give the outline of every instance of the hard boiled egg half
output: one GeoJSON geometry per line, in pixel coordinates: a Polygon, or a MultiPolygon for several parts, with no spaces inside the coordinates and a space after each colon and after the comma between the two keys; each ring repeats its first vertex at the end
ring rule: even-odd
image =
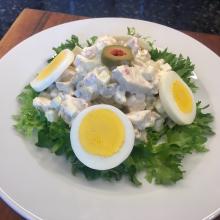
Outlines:
{"type": "Polygon", "coordinates": [[[47,88],[60,77],[65,70],[70,66],[74,59],[74,55],[72,51],[68,49],[64,49],[45,67],[41,70],[37,76],[30,84],[33,89],[38,92],[40,92],[47,88]]]}
{"type": "Polygon", "coordinates": [[[196,114],[196,105],[193,94],[189,87],[188,86],[181,78],[178,74],[173,71],[168,71],[170,72],[163,72],[160,79],[159,86],[159,96],[162,104],[168,116],[177,124],[182,125],[191,124],[195,118],[196,114]]]}
{"type": "Polygon", "coordinates": [[[135,136],[133,127],[130,121],[125,114],[118,109],[110,105],[101,104],[99,105],[95,105],[87,108],[78,114],[76,118],[73,120],[71,128],[70,136],[72,148],[75,154],[80,161],[85,165],[93,169],[100,170],[105,170],[113,168],[117,166],[123,162],[130,154],[133,148],[135,136]]]}

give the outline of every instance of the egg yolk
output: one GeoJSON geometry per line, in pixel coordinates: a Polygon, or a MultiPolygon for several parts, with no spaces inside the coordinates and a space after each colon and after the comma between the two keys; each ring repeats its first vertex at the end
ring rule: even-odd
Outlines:
{"type": "Polygon", "coordinates": [[[65,59],[66,55],[65,51],[61,51],[51,62],[51,63],[48,64],[38,75],[36,79],[40,81],[40,80],[44,80],[46,78],[58,68],[63,61],[65,59]]]}
{"type": "Polygon", "coordinates": [[[84,117],[80,125],[79,131],[79,135],[80,143],[85,150],[89,153],[100,156],[107,156],[105,157],[111,156],[120,150],[124,142],[125,136],[125,131],[124,126],[122,122],[118,116],[113,111],[106,109],[98,109],[90,112],[84,117]]]}
{"type": "Polygon", "coordinates": [[[172,89],[172,93],[175,101],[180,110],[184,113],[188,113],[192,112],[193,108],[193,100],[191,95],[187,88],[181,81],[176,80],[173,82],[172,89]]]}

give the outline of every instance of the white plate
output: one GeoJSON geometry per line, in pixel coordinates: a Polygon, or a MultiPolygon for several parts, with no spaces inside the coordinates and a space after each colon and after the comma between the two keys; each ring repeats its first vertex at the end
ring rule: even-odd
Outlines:
{"type": "Polygon", "coordinates": [[[173,29],[158,24],[137,20],[117,18],[99,18],[72,22],[54,27],[35,35],[22,42],[3,57],[0,62],[0,72],[1,76],[0,85],[0,129],[1,133],[0,146],[0,194],[3,199],[18,212],[29,219],[63,220],[67,219],[88,220],[94,219],[99,220],[132,219],[145,220],[168,219],[189,220],[201,219],[209,215],[219,208],[220,202],[220,146],[220,138],[219,134],[220,128],[220,104],[219,100],[220,88],[220,61],[219,57],[199,42],[173,29]],[[161,48],[167,47],[175,53],[181,53],[185,56],[189,56],[196,67],[196,71],[201,82],[201,89],[200,96],[212,105],[215,116],[215,130],[217,135],[210,139],[209,144],[211,151],[205,154],[188,157],[183,165],[187,172],[183,179],[173,186],[167,187],[154,185],[146,183],[140,188],[136,188],[125,180],[113,184],[100,181],[90,182],[79,176],[75,177],[71,175],[70,166],[63,157],[58,157],[45,150],[39,149],[18,135],[13,129],[11,115],[17,111],[16,97],[25,85],[44,64],[52,54],[52,47],[58,45],[73,34],[78,35],[82,41],[91,36],[107,34],[120,35],[126,34],[126,26],[134,26],[140,34],[151,36],[161,48]]]}

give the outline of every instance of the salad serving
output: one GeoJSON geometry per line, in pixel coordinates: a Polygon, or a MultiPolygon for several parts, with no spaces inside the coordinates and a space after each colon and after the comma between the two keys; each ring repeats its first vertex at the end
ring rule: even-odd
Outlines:
{"type": "Polygon", "coordinates": [[[83,173],[88,180],[100,178],[111,181],[119,180],[125,175],[134,185],[141,185],[138,174],[145,171],[147,181],[165,185],[172,184],[183,178],[185,172],[181,162],[185,156],[194,152],[204,152],[208,150],[205,145],[209,136],[214,134],[211,125],[214,117],[209,113],[204,112],[208,106],[202,106],[201,101],[196,102],[193,93],[198,89],[193,79],[193,74],[194,67],[189,58],[185,58],[181,55],[178,56],[165,50],[160,50],[148,39],[136,33],[134,28],[128,28],[128,34],[124,36],[94,36],[89,39],[86,46],[81,45],[77,36],[73,35],[70,39],[53,49],[56,55],[48,60],[48,65],[42,70],[37,75],[24,89],[18,97],[20,108],[19,113],[14,117],[16,130],[28,137],[37,139],[36,144],[39,147],[47,148],[53,153],[64,156],[71,162],[73,174],[83,173]]]}

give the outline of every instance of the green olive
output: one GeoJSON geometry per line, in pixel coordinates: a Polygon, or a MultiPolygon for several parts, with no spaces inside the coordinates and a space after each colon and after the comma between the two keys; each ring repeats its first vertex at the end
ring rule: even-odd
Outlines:
{"type": "Polygon", "coordinates": [[[116,66],[125,65],[130,65],[132,60],[133,60],[133,55],[131,49],[128,47],[123,46],[119,45],[110,45],[112,46],[107,46],[103,49],[102,53],[101,58],[103,64],[110,68],[112,68],[116,66]]]}

